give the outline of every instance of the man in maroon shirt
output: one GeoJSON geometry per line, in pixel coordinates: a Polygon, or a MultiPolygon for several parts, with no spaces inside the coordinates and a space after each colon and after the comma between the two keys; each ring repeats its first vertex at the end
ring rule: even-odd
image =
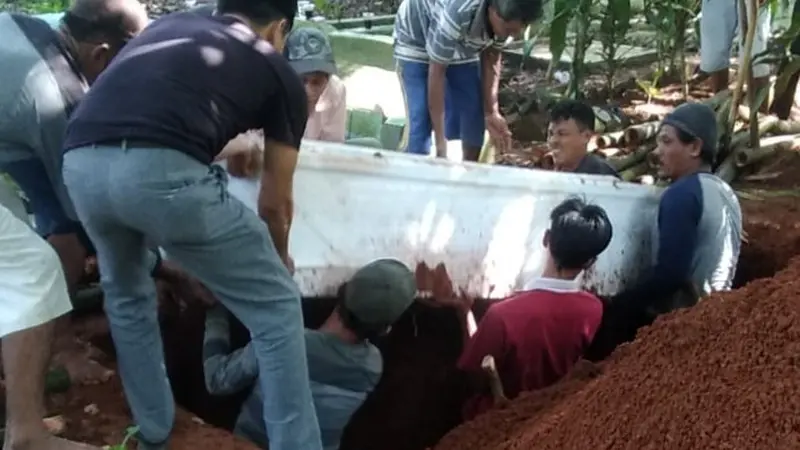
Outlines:
{"type": "Polygon", "coordinates": [[[466,402],[464,409],[465,419],[470,419],[491,407],[493,402],[481,366],[483,358],[489,354],[493,357],[507,397],[514,398],[521,392],[543,388],[554,383],[568,373],[590,343],[602,319],[603,305],[595,295],[580,290],[575,278],[585,269],[592,265],[599,254],[607,248],[612,236],[612,226],[603,208],[571,197],[559,205],[551,212],[551,227],[545,234],[543,242],[549,253],[542,276],[528,281],[522,291],[490,307],[467,343],[458,364],[474,383],[475,395],[466,402]]]}

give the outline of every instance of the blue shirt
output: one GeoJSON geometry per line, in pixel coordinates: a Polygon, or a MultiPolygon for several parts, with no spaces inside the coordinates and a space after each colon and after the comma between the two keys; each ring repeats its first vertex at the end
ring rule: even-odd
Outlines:
{"type": "Polygon", "coordinates": [[[741,247],[742,225],[742,213],[737,197],[731,188],[721,179],[710,173],[698,172],[678,179],[664,191],[659,203],[657,223],[653,230],[654,251],[651,271],[644,280],[632,288],[616,296],[615,301],[632,302],[645,302],[677,291],[690,280],[702,295],[731,289],[741,247]]]}

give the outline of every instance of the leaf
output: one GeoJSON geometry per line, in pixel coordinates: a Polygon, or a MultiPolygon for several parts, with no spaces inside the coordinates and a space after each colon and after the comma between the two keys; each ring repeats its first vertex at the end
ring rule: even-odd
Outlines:
{"type": "Polygon", "coordinates": [[[560,60],[563,53],[566,47],[566,40],[568,27],[577,9],[577,0],[554,0],[554,16],[550,24],[549,45],[552,61],[556,62],[560,60]]]}
{"type": "Polygon", "coordinates": [[[786,91],[793,74],[800,71],[800,58],[795,57],[790,59],[780,72],[777,77],[774,90],[776,98],[786,92],[786,91]]]}

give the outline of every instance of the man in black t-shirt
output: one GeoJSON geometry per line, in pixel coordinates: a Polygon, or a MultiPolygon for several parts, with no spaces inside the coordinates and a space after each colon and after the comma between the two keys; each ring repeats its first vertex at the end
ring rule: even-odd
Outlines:
{"type": "Polygon", "coordinates": [[[556,104],[550,111],[550,121],[548,129],[548,144],[554,155],[556,170],[576,173],[619,176],[616,170],[602,158],[588,152],[588,144],[594,133],[595,115],[592,107],[582,102],[574,100],[565,100],[556,104]]]}
{"type": "Polygon", "coordinates": [[[263,391],[272,393],[263,411],[272,450],[321,450],[321,441],[307,376],[300,293],[292,278],[293,264],[288,252],[288,239],[293,211],[292,186],[300,143],[307,120],[307,100],[302,82],[282,55],[283,43],[297,9],[296,0],[220,0],[214,16],[187,12],[168,15],[152,23],[142,34],[129,42],[91,89],[73,115],[66,134],[63,176],[78,215],[97,249],[105,301],[127,399],[139,429],[140,449],[165,449],[174,419],[174,402],[166,375],[157,320],[155,287],[145,267],[146,241],[161,247],[186,270],[200,279],[250,331],[263,391]],[[211,162],[229,140],[250,129],[264,129],[265,148],[258,208],[260,217],[227,193],[225,173],[211,162]]]}

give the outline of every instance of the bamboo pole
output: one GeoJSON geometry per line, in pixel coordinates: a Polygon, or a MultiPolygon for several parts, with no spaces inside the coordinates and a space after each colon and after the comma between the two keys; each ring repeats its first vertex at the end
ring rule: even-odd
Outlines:
{"type": "Polygon", "coordinates": [[[715,173],[717,176],[728,183],[731,183],[735,179],[738,172],[737,167],[735,161],[735,154],[732,153],[728,155],[718,167],[715,173]]]}
{"type": "MultiPolygon", "coordinates": [[[[756,136],[760,139],[766,134],[772,131],[779,121],[778,117],[772,116],[764,116],[757,124],[755,127],[751,126],[748,130],[736,133],[734,133],[730,140],[729,148],[733,151],[738,148],[746,144],[752,137],[753,129],[755,131],[756,136]]],[[[750,143],[749,147],[753,148],[754,146],[750,143]]]]}
{"type": "Polygon", "coordinates": [[[631,182],[640,176],[648,174],[651,168],[647,161],[642,161],[642,162],[627,169],[620,172],[620,177],[625,181],[631,182]]]}
{"type": "Polygon", "coordinates": [[[609,162],[619,173],[646,160],[648,154],[654,150],[654,146],[650,145],[643,145],[633,152],[624,157],[616,159],[609,160],[609,162]]]}
{"type": "Polygon", "coordinates": [[[629,127],[623,131],[623,139],[626,144],[630,146],[638,145],[651,138],[656,135],[660,126],[661,121],[651,121],[629,127]]]}
{"type": "Polygon", "coordinates": [[[735,160],[736,167],[743,167],[754,164],[758,162],[780,150],[789,150],[799,138],[800,140],[800,134],[786,135],[769,137],[760,140],[757,145],[753,147],[737,149],[734,154],[735,160]]]}
{"type": "Polygon", "coordinates": [[[501,379],[497,370],[494,358],[490,355],[486,355],[482,360],[481,365],[482,370],[486,373],[495,405],[501,405],[509,402],[509,400],[505,394],[501,379]]]}
{"type": "Polygon", "coordinates": [[[594,151],[593,153],[605,159],[616,157],[625,154],[620,148],[602,148],[594,151]]]}
{"type": "Polygon", "coordinates": [[[733,99],[728,118],[728,128],[725,134],[726,138],[731,138],[731,128],[735,122],[736,116],[741,99],[744,84],[747,79],[751,69],[752,49],[755,36],[756,21],[757,15],[757,0],[738,0],[740,5],[745,7],[740,10],[746,12],[747,28],[743,56],[739,63],[739,67],[736,84],[733,93],[733,99]]]}
{"type": "Polygon", "coordinates": [[[603,134],[595,136],[593,140],[595,145],[597,149],[600,149],[619,146],[623,147],[627,144],[624,139],[625,132],[624,130],[610,133],[603,134]]]}

